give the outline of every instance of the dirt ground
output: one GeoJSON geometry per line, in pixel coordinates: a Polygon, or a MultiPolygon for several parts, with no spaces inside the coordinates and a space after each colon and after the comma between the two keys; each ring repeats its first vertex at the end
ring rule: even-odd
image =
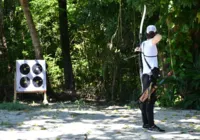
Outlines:
{"type": "Polygon", "coordinates": [[[155,123],[162,128],[163,128],[167,131],[164,133],[149,132],[143,129],[142,128],[141,114],[139,109],[131,109],[126,106],[104,106],[98,107],[90,105],[80,105],[68,103],[51,103],[47,106],[39,107],[34,107],[30,109],[26,109],[21,111],[14,111],[0,110],[0,119],[1,123],[0,128],[0,140],[88,140],[150,140],[169,140],[173,139],[178,140],[200,139],[200,111],[194,110],[178,110],[167,108],[163,108],[155,107],[155,123]]]}

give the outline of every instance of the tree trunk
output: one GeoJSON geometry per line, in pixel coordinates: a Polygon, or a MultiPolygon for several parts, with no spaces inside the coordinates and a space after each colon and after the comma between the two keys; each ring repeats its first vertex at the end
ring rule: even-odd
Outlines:
{"type": "MultiPolygon", "coordinates": [[[[43,59],[42,50],[40,44],[39,37],[35,27],[35,24],[34,24],[32,16],[29,8],[28,1],[29,0],[20,0],[20,3],[22,7],[27,21],[28,27],[29,28],[32,41],[33,46],[34,48],[35,54],[35,58],[38,59],[43,59]]],[[[49,75],[47,72],[47,89],[49,96],[52,96],[52,98],[54,94],[49,81],[49,75]]]]}
{"type": "Polygon", "coordinates": [[[4,30],[3,17],[4,17],[2,3],[3,5],[2,0],[0,0],[0,55],[1,55],[5,58],[3,59],[7,59],[7,55],[8,51],[7,48],[6,39],[4,35],[4,30]]]}
{"type": "Polygon", "coordinates": [[[1,51],[4,47],[3,46],[3,17],[2,4],[2,0],[0,0],[0,51],[0,55],[2,55],[2,51],[1,51]]]}
{"type": "Polygon", "coordinates": [[[113,78],[112,76],[113,80],[112,78],[112,87],[111,96],[111,100],[114,101],[115,99],[115,94],[114,96],[115,92],[116,79],[117,71],[117,66],[114,66],[113,78]]]}
{"type": "Polygon", "coordinates": [[[58,0],[59,8],[59,18],[60,32],[60,36],[62,52],[64,67],[64,74],[66,89],[72,91],[72,92],[75,91],[75,84],[73,72],[72,67],[70,52],[70,47],[68,31],[68,25],[67,8],[67,4],[66,0],[58,0]]]}
{"type": "Polygon", "coordinates": [[[20,3],[23,9],[27,22],[30,32],[30,34],[32,39],[33,47],[34,45],[35,55],[36,59],[43,59],[41,46],[40,45],[39,38],[35,27],[31,13],[29,8],[28,1],[29,0],[20,0],[20,3]]]}

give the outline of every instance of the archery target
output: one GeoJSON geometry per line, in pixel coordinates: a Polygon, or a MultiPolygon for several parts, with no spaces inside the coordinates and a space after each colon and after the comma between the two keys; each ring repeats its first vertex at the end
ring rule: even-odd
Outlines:
{"type": "Polygon", "coordinates": [[[45,60],[17,60],[16,63],[16,91],[19,92],[46,92],[46,65],[45,60]]]}

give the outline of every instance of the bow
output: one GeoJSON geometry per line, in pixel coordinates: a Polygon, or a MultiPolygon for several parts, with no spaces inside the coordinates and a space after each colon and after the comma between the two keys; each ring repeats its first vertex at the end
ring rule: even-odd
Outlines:
{"type": "MultiPolygon", "coordinates": [[[[141,21],[140,25],[139,38],[139,43],[141,46],[142,40],[142,33],[143,25],[146,13],[146,5],[144,5],[144,9],[141,21]]],[[[142,64],[141,59],[141,55],[139,52],[139,62],[140,76],[141,76],[142,69],[142,65],[140,64],[142,64]]],[[[133,55],[129,57],[124,59],[125,60],[127,60],[131,58],[136,56],[137,55],[133,55]]]]}
{"type": "MultiPolygon", "coordinates": [[[[142,33],[143,25],[146,13],[146,5],[144,5],[144,8],[142,17],[140,25],[139,38],[139,42],[141,46],[142,40],[142,33]]],[[[140,77],[141,85],[144,85],[142,83],[142,65],[141,54],[140,52],[138,57],[139,63],[139,71],[140,77]]],[[[143,86],[142,87],[142,92],[143,90],[143,86]]]]}
{"type": "Polygon", "coordinates": [[[143,25],[146,13],[146,5],[144,5],[144,9],[141,21],[140,26],[139,37],[140,45],[142,41],[142,33],[143,25]]]}

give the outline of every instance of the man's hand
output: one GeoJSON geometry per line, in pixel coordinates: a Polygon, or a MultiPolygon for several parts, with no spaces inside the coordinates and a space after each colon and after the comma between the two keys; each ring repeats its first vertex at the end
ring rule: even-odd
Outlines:
{"type": "Polygon", "coordinates": [[[141,48],[140,47],[136,47],[134,51],[135,52],[141,52],[141,48]]]}

